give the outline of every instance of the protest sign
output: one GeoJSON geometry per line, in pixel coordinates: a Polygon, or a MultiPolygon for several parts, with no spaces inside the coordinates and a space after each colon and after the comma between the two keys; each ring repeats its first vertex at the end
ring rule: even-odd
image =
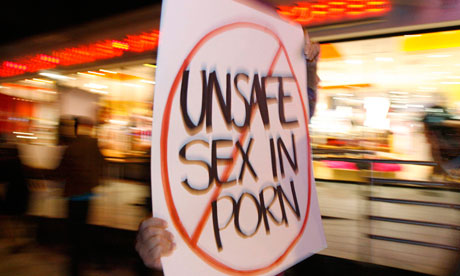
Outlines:
{"type": "Polygon", "coordinates": [[[154,103],[152,150],[152,195],[154,215],[168,221],[170,230],[176,238],[177,247],[173,254],[162,259],[165,275],[274,275],[326,247],[312,172],[311,153],[308,131],[308,105],[305,58],[303,54],[304,39],[302,28],[282,19],[272,10],[255,1],[219,0],[182,1],[178,0],[163,1],[154,103]]]}

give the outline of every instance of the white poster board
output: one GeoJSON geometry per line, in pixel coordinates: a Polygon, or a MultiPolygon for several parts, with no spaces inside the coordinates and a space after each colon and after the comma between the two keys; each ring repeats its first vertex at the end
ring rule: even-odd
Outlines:
{"type": "Polygon", "coordinates": [[[152,154],[152,195],[154,215],[168,221],[169,229],[175,237],[177,246],[172,255],[162,258],[164,275],[274,275],[326,247],[312,171],[311,152],[308,130],[308,105],[305,58],[303,54],[304,39],[302,27],[280,19],[275,11],[253,1],[219,0],[163,0],[154,103],[152,154]]]}

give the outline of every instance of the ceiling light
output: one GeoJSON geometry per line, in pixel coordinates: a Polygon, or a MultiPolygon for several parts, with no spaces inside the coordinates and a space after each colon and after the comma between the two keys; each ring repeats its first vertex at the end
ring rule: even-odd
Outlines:
{"type": "Polygon", "coordinates": [[[442,58],[449,57],[452,55],[440,54],[435,54],[437,55],[432,55],[426,56],[429,58],[442,58]]]}
{"type": "Polygon", "coordinates": [[[57,94],[57,92],[55,91],[50,90],[38,89],[37,91],[50,94],[57,94]]]}
{"type": "Polygon", "coordinates": [[[115,74],[119,74],[116,72],[103,69],[99,69],[99,71],[107,73],[115,74]]]}
{"type": "Polygon", "coordinates": [[[157,68],[157,65],[151,64],[143,64],[144,66],[152,68],[157,68]]]}
{"type": "Polygon", "coordinates": [[[102,94],[110,94],[106,91],[94,89],[90,89],[90,91],[95,93],[102,94]]]}
{"type": "Polygon", "coordinates": [[[77,72],[78,75],[86,76],[93,77],[97,77],[94,75],[90,74],[81,72],[77,72]]]}
{"type": "Polygon", "coordinates": [[[140,82],[151,84],[156,84],[156,82],[154,81],[144,80],[140,80],[140,82]]]}
{"type": "Polygon", "coordinates": [[[45,76],[53,79],[66,80],[75,80],[75,78],[73,78],[65,76],[59,74],[51,73],[47,73],[43,72],[45,73],[39,73],[39,75],[45,76]]]}
{"type": "Polygon", "coordinates": [[[106,75],[106,74],[98,72],[92,71],[88,71],[88,73],[93,74],[104,76],[106,75]]]}
{"type": "Polygon", "coordinates": [[[35,134],[34,133],[20,132],[18,132],[14,131],[13,134],[22,135],[27,135],[31,136],[35,134]]]}
{"type": "Polygon", "coordinates": [[[140,88],[145,86],[135,84],[127,83],[123,83],[121,84],[126,86],[133,87],[137,87],[140,88]]]}
{"type": "Polygon", "coordinates": [[[26,136],[18,135],[15,137],[19,138],[28,139],[39,139],[37,137],[33,136],[26,136]]]}
{"type": "Polygon", "coordinates": [[[84,84],[84,87],[95,89],[105,89],[109,87],[105,85],[102,85],[94,83],[88,83],[84,84]]]}
{"type": "Polygon", "coordinates": [[[54,81],[42,79],[37,78],[33,78],[32,81],[40,82],[44,83],[53,84],[54,82],[54,81]]]}

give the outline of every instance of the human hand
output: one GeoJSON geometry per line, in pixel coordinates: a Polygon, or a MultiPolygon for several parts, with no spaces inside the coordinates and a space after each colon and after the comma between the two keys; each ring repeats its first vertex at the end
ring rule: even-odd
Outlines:
{"type": "Polygon", "coordinates": [[[317,74],[317,64],[319,57],[320,51],[320,47],[319,43],[311,41],[309,35],[306,30],[304,36],[305,40],[304,53],[307,59],[307,79],[308,87],[316,94],[317,89],[320,79],[317,74]]]}
{"type": "Polygon", "coordinates": [[[166,230],[167,222],[162,219],[154,217],[146,219],[140,224],[136,240],[136,244],[135,246],[136,250],[147,267],[160,270],[162,269],[161,258],[163,256],[169,255],[175,248],[174,237],[170,232],[166,230]]]}
{"type": "Polygon", "coordinates": [[[316,63],[318,60],[320,51],[320,47],[319,43],[311,41],[307,31],[305,31],[305,43],[304,52],[307,59],[310,63],[316,63]]]}

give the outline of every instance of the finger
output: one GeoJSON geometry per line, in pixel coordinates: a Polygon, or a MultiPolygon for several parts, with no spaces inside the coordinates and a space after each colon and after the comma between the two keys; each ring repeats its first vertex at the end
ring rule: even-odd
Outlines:
{"type": "Polygon", "coordinates": [[[159,258],[154,258],[151,256],[150,256],[148,252],[142,254],[141,257],[145,265],[150,268],[160,270],[162,269],[161,263],[161,259],[159,258]]]}
{"type": "Polygon", "coordinates": [[[156,246],[151,248],[148,252],[149,258],[153,259],[154,260],[161,258],[162,254],[162,253],[164,250],[165,246],[169,246],[162,243],[161,242],[156,246]]]}
{"type": "Polygon", "coordinates": [[[150,246],[144,246],[140,248],[139,254],[141,258],[146,266],[152,268],[157,268],[158,270],[158,260],[160,259],[163,248],[165,246],[160,243],[161,239],[157,239],[152,243],[148,245],[150,246]]]}
{"type": "Polygon", "coordinates": [[[148,227],[139,232],[140,240],[142,242],[148,242],[149,240],[158,236],[163,236],[168,235],[166,231],[163,229],[162,228],[148,227]]]}
{"type": "Polygon", "coordinates": [[[142,221],[139,227],[139,231],[141,232],[144,229],[148,227],[166,228],[167,226],[167,222],[164,220],[159,218],[153,217],[152,217],[142,221]]]}
{"type": "Polygon", "coordinates": [[[171,243],[162,237],[165,235],[162,233],[156,233],[158,234],[147,237],[145,240],[142,241],[142,245],[147,251],[151,251],[155,248],[160,246],[160,245],[166,241],[169,243],[171,243]]]}
{"type": "Polygon", "coordinates": [[[171,254],[174,250],[176,248],[176,244],[175,242],[171,242],[170,244],[169,242],[169,248],[163,252],[162,251],[162,256],[167,256],[171,254]]]}
{"type": "Polygon", "coordinates": [[[320,49],[320,47],[318,43],[315,43],[314,45],[313,43],[310,49],[308,54],[307,59],[310,62],[317,62],[319,57],[320,49]]]}
{"type": "Polygon", "coordinates": [[[160,243],[167,244],[163,247],[169,250],[170,246],[174,241],[174,237],[170,232],[160,228],[149,227],[145,229],[141,232],[139,232],[136,242],[136,246],[135,247],[138,252],[143,249],[150,250],[154,247],[158,246],[160,243]]]}
{"type": "Polygon", "coordinates": [[[174,241],[174,235],[170,232],[166,230],[164,230],[164,235],[166,239],[173,243],[174,241]]]}

